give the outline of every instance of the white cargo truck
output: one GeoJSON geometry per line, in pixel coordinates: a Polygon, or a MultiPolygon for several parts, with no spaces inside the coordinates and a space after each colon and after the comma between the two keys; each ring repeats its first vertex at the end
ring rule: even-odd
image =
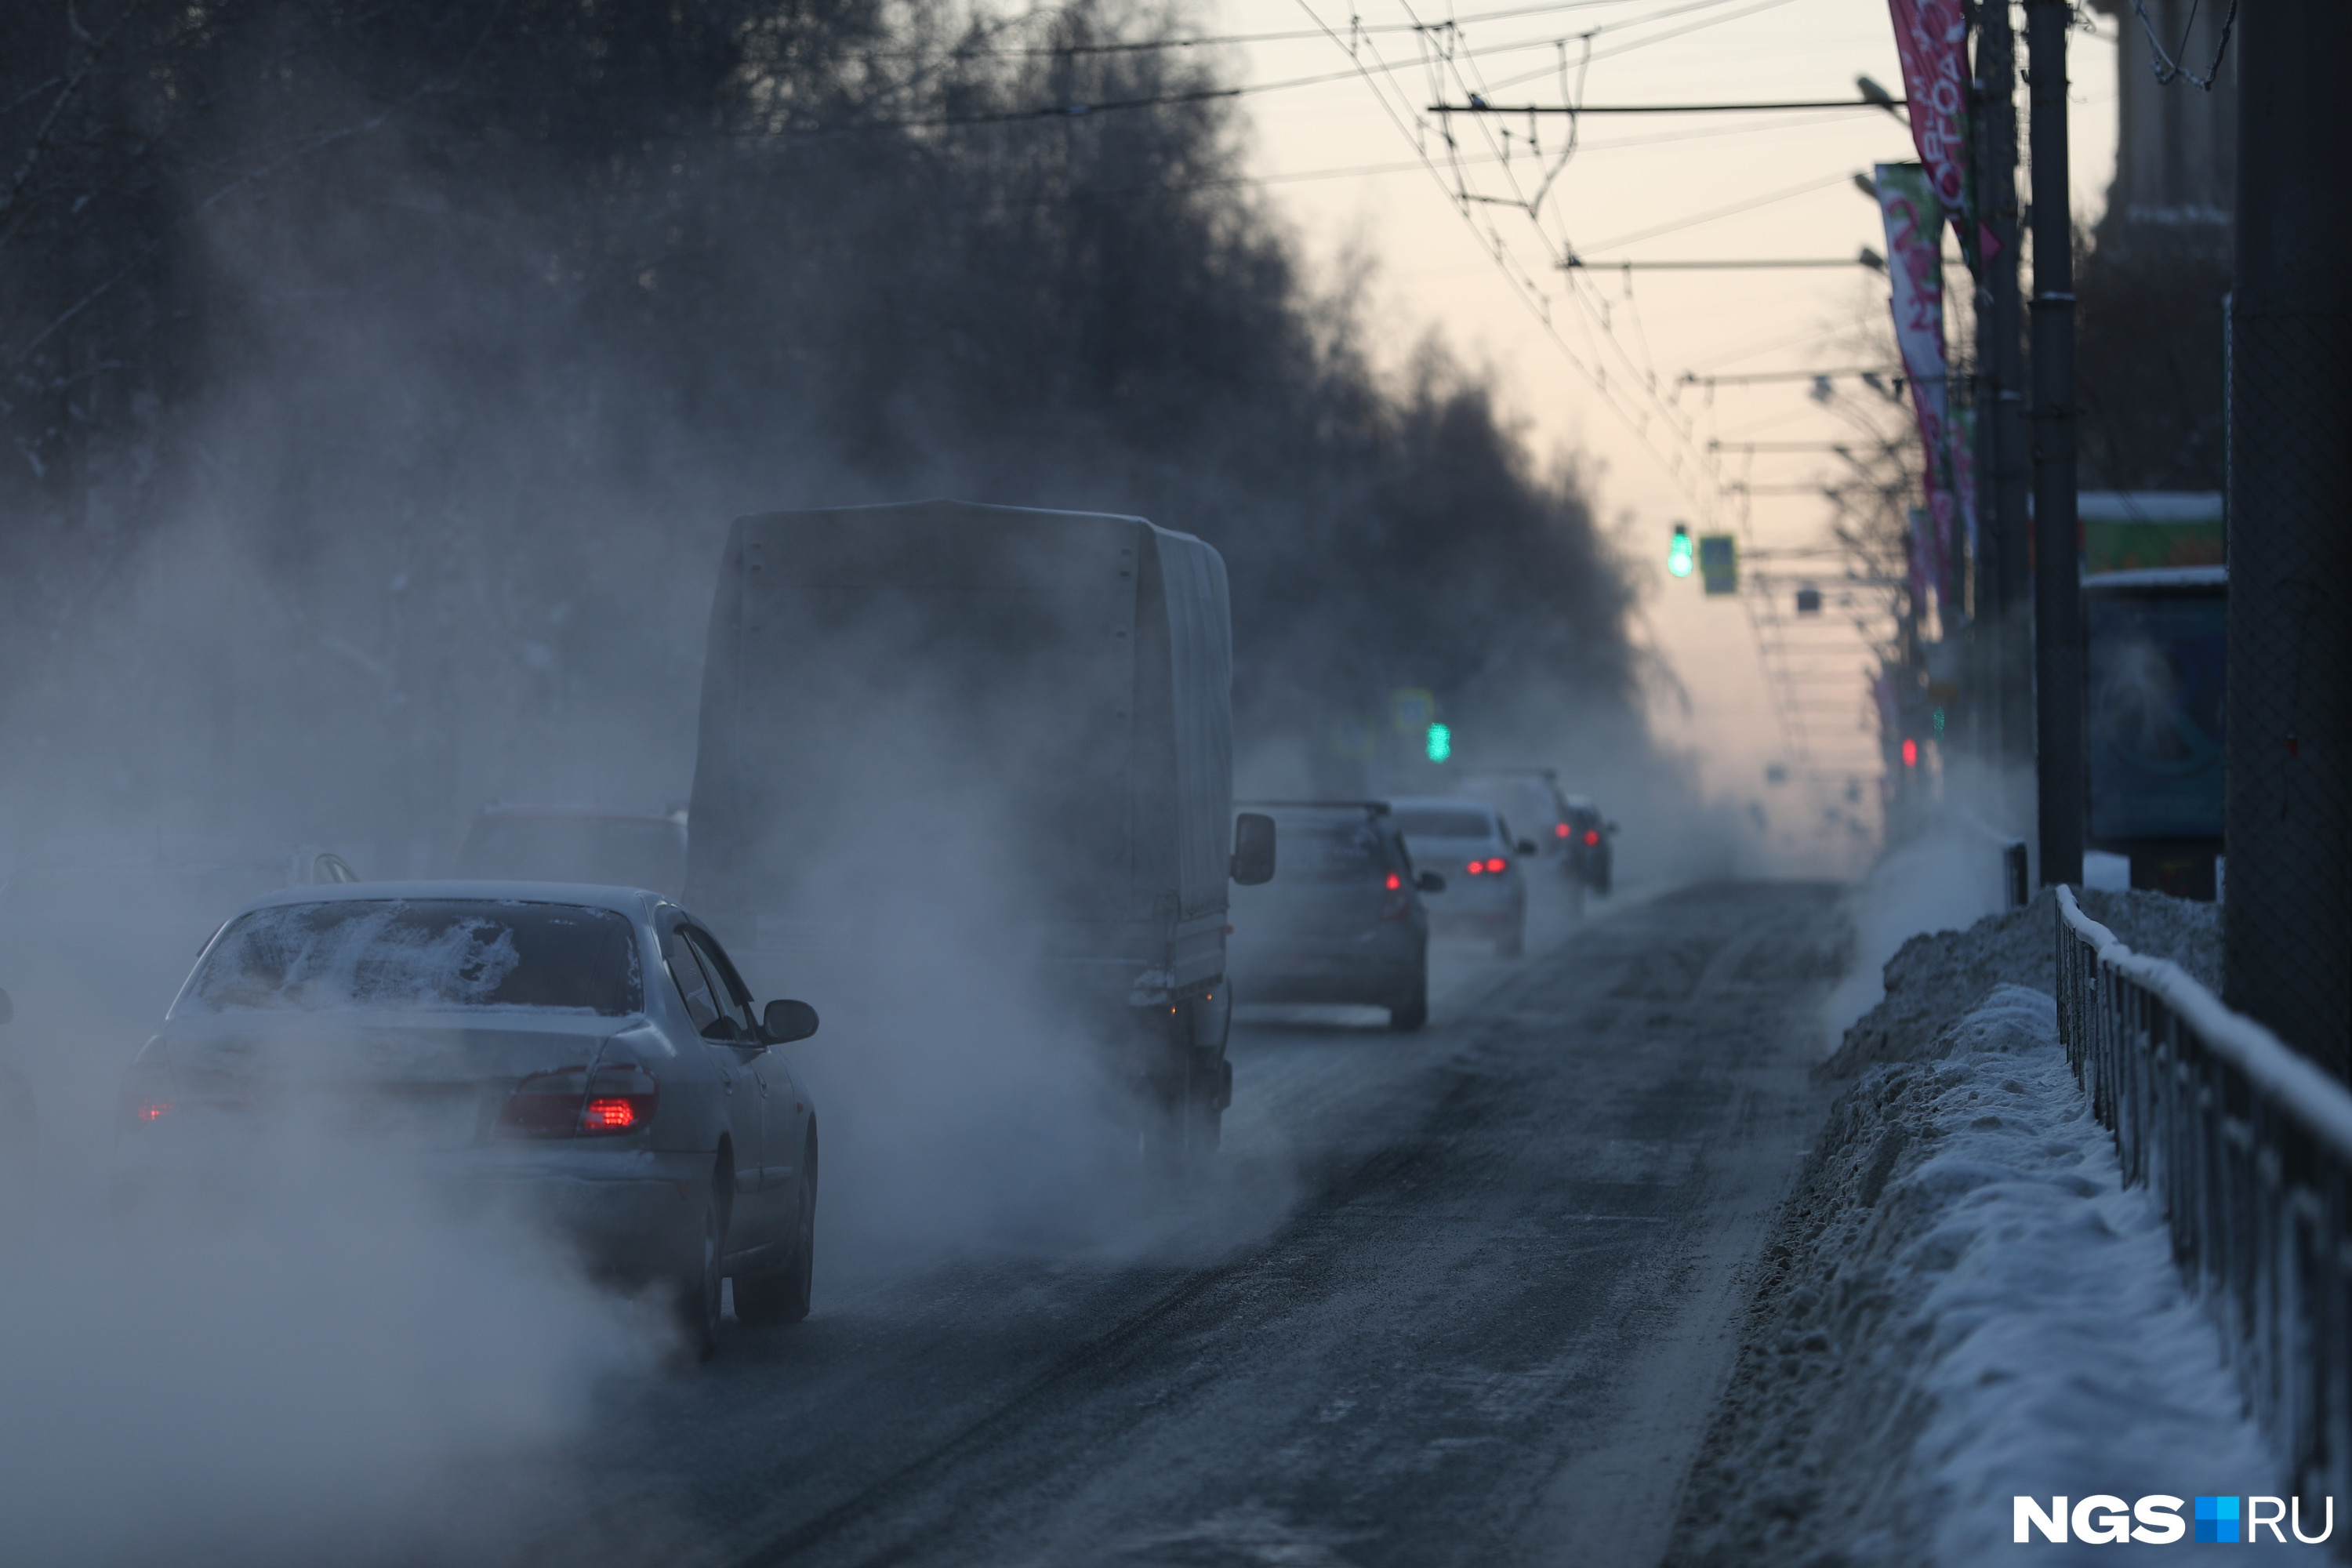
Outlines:
{"type": "Polygon", "coordinates": [[[982,1010],[1013,1002],[1089,1035],[1131,1097],[1143,1148],[1172,1165],[1213,1144],[1231,1089],[1224,980],[1228,884],[1273,875],[1273,822],[1232,811],[1229,602],[1223,558],[1206,543],[1133,517],[929,501],[744,516],[732,524],[710,621],[691,814],[687,900],[750,965],[861,968],[868,984],[919,984],[945,967],[982,1010]]]}

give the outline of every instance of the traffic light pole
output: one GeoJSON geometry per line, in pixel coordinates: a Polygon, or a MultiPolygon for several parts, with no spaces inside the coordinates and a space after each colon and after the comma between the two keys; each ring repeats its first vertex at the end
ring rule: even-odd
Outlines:
{"type": "Polygon", "coordinates": [[[2352,1071],[2352,326],[2342,271],[2352,247],[2352,189],[2335,153],[2343,105],[2342,68],[2352,56],[2352,8],[2340,0],[2246,0],[2238,27],[2239,138],[2228,466],[2226,870],[2222,920],[2223,998],[2340,1079],[2352,1071]]]}
{"type": "Polygon", "coordinates": [[[2074,384],[2074,295],[2065,38],[2074,13],[2070,0],[2028,0],[2034,291],[2032,303],[2034,539],[2034,669],[2042,884],[2080,883],[2083,873],[2085,781],[2084,658],[2076,516],[2076,437],[2074,384]]]}

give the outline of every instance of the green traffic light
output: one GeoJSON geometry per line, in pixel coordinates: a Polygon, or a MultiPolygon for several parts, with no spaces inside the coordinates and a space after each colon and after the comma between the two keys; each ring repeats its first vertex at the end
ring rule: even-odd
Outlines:
{"type": "Polygon", "coordinates": [[[1451,758],[1452,742],[1449,726],[1433,722],[1428,727],[1426,733],[1426,755],[1431,762],[1444,763],[1451,758]]]}
{"type": "Polygon", "coordinates": [[[1945,709],[1938,707],[1932,710],[1931,720],[1934,731],[1939,736],[1945,732],[1947,722],[1945,709]]]}
{"type": "Polygon", "coordinates": [[[1685,525],[1676,524],[1671,538],[1667,565],[1670,574],[1677,578],[1685,578],[1693,573],[1695,563],[1692,542],[1685,525]]]}

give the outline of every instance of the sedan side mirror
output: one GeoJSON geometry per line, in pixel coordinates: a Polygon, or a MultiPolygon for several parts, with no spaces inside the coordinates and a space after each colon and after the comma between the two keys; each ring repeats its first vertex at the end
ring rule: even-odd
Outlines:
{"type": "Polygon", "coordinates": [[[1433,871],[1423,871],[1416,877],[1414,885],[1418,891],[1424,893],[1443,893],[1446,889],[1446,879],[1442,874],[1433,871]]]}
{"type": "Polygon", "coordinates": [[[812,1037],[819,1030],[819,1018],[815,1008],[799,1000],[777,999],[767,1004],[762,1016],[762,1026],[768,1043],[773,1045],[788,1044],[812,1037]]]}
{"type": "Polygon", "coordinates": [[[13,1019],[13,1004],[5,989],[0,989],[0,1025],[5,1025],[13,1019]]]}
{"type": "Polygon", "coordinates": [[[1538,852],[1538,846],[1532,839],[1519,839],[1515,847],[1517,854],[1523,857],[1535,857],[1538,852]]]}
{"type": "Polygon", "coordinates": [[[1260,885],[1272,880],[1276,871],[1276,824],[1270,816],[1256,813],[1244,813],[1236,817],[1234,850],[1231,860],[1231,878],[1235,883],[1245,886],[1260,885]]]}

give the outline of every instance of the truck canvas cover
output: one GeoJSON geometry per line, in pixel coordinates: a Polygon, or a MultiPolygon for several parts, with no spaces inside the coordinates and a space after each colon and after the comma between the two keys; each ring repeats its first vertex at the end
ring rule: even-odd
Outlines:
{"type": "Polygon", "coordinates": [[[897,916],[910,890],[963,921],[1044,931],[1054,956],[1140,970],[1222,970],[1222,944],[1179,961],[1202,931],[1223,936],[1231,835],[1230,626],[1223,562],[1209,545],[1133,517],[929,502],[750,515],[733,523],[714,604],[701,703],[688,868],[688,900],[736,941],[758,947],[819,945],[897,916]]]}

